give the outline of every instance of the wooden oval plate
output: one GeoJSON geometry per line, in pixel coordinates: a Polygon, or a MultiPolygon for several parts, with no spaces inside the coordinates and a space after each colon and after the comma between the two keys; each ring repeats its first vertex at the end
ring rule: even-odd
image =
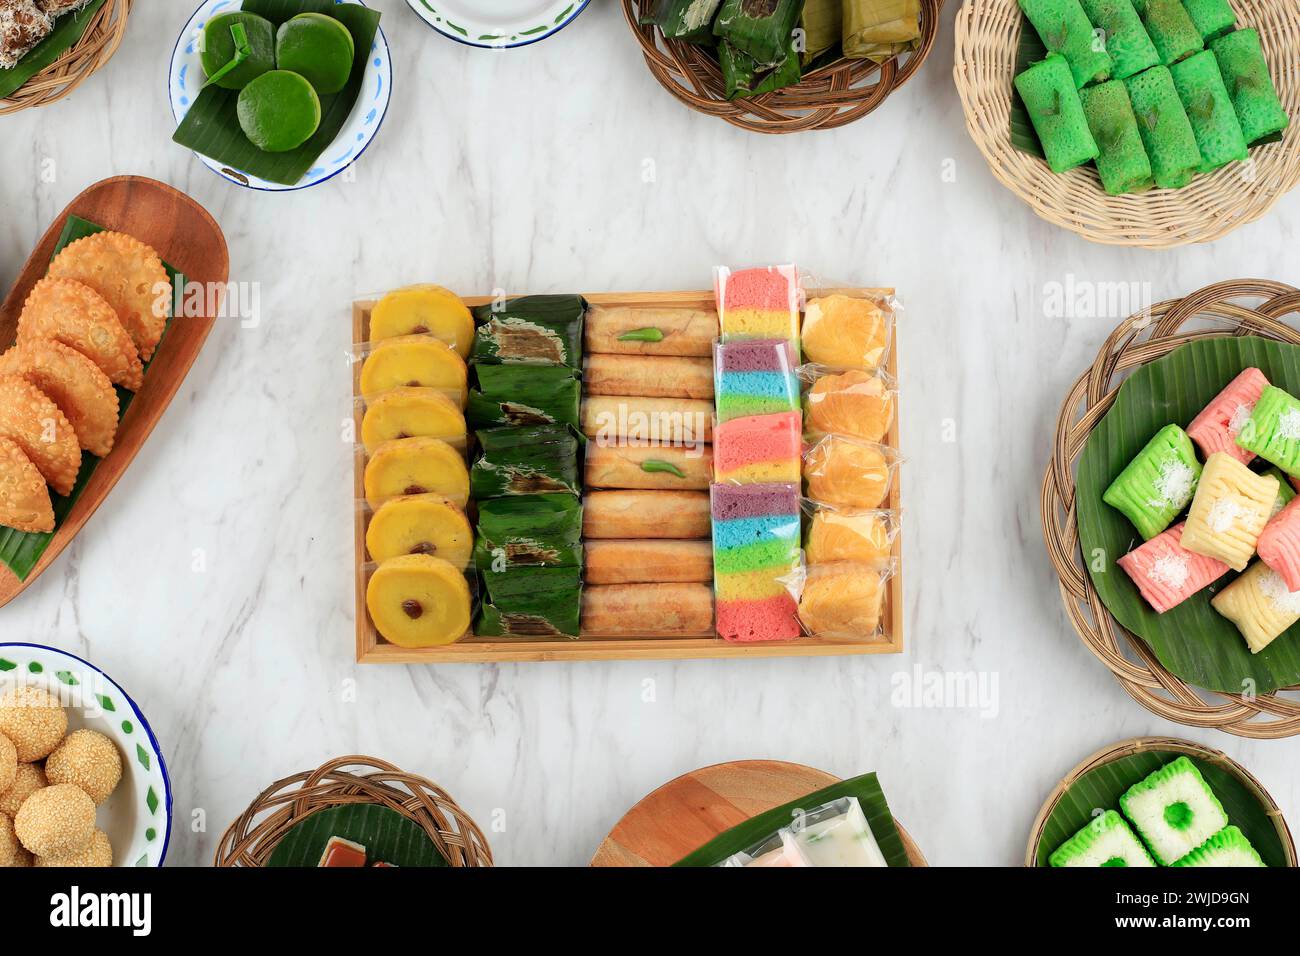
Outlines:
{"type": "MultiPolygon", "coordinates": [[[[592,867],[670,866],[721,833],[757,815],[839,782],[838,777],[803,765],[769,760],[746,760],[713,765],[679,776],[642,799],[617,823],[594,854],[592,867]]],[[[928,862],[901,823],[895,822],[912,866],[926,867],[928,862]]]]}
{"type": "MultiPolygon", "coordinates": [[[[24,301],[35,283],[47,273],[53,250],[69,215],[76,215],[111,230],[125,232],[152,246],[165,261],[185,275],[186,282],[217,283],[218,296],[204,298],[213,308],[219,310],[229,273],[229,257],[224,235],[213,217],[190,197],[163,183],[141,177],[119,176],[96,183],[79,195],[58,215],[35,248],[0,308],[0,351],[15,340],[17,323],[24,301]]],[[[0,608],[22,592],[54,562],[118,482],[176,393],[211,330],[216,314],[174,318],[154,357],[140,389],[123,418],[113,450],[96,468],[83,492],[56,531],[43,556],[25,580],[20,581],[7,567],[0,565],[0,608]]]]}

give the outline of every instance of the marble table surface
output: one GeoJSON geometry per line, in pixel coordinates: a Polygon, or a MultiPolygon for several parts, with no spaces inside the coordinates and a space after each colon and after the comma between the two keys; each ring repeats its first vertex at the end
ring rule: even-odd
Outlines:
{"type": "Polygon", "coordinates": [[[0,282],[7,287],[48,222],[86,185],[115,173],[154,176],[193,194],[225,228],[235,281],[257,284],[258,321],[222,320],[134,467],[56,565],[0,615],[1,638],[51,643],[92,659],[136,696],[164,745],[177,795],[170,864],[209,864],[220,832],[265,785],[344,753],[370,753],[437,780],[482,824],[502,865],[581,865],[636,799],[679,773],[719,761],[757,757],[803,762],[844,776],[878,770],[897,814],[936,865],[1017,865],[1039,804],[1066,770],[1104,744],[1139,734],[1173,734],[1218,746],[1247,765],[1300,824],[1298,741],[1253,742],[1177,726],[1140,709],[1081,644],[1066,621],[1042,540],[1037,493],[1061,396],[1123,314],[1053,315],[1052,293],[1070,283],[1130,283],[1155,302],[1225,278],[1268,277],[1299,284],[1300,192],[1283,200],[1266,219],[1212,245],[1165,253],[1098,247],[1039,220],[994,180],[967,134],[951,78],[953,2],[937,48],[921,73],[872,117],[834,132],[773,137],[748,134],[682,107],[649,76],[615,0],[600,0],[555,38],[513,52],[474,50],[439,37],[398,0],[378,0],[396,68],[389,119],[354,174],[302,192],[268,196],[229,185],[172,142],[164,67],[189,5],[141,1],[117,57],[64,102],[0,119],[0,282]],[[463,292],[703,289],[713,265],[793,260],[830,282],[897,286],[908,310],[900,329],[903,411],[907,652],[896,657],[642,663],[359,667],[353,661],[352,456],[342,428],[349,415],[349,302],[413,280],[437,281],[463,292]],[[971,675],[980,699],[917,706],[907,689],[929,673],[971,675]]]}

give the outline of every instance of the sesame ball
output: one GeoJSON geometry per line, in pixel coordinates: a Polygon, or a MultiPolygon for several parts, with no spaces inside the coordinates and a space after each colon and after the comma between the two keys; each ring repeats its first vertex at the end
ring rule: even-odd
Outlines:
{"type": "Polygon", "coordinates": [[[12,687],[0,696],[0,733],[8,737],[16,747],[18,761],[30,762],[44,758],[57,747],[67,731],[67,715],[56,697],[44,689],[34,686],[12,687]]]}
{"type": "Polygon", "coordinates": [[[5,736],[0,733],[0,794],[2,794],[12,786],[16,777],[18,762],[16,746],[5,736]]]}
{"type": "Polygon", "coordinates": [[[0,814],[0,868],[10,868],[18,865],[18,855],[22,848],[15,834],[12,822],[6,815],[0,814]]]}
{"type": "Polygon", "coordinates": [[[14,828],[23,846],[38,857],[63,856],[85,849],[92,839],[95,829],[95,803],[81,789],[71,784],[50,785],[32,794],[23,804],[14,820],[14,828]]]}
{"type": "Polygon", "coordinates": [[[12,818],[16,816],[21,806],[31,794],[47,786],[47,779],[41,766],[33,763],[19,763],[13,784],[0,795],[0,812],[12,818]]]}
{"type": "Polygon", "coordinates": [[[58,868],[107,868],[113,866],[113,851],[107,835],[101,830],[96,829],[90,842],[85,848],[60,856],[39,856],[35,858],[35,867],[58,868]]]}
{"type": "Polygon", "coordinates": [[[45,773],[50,784],[72,784],[81,788],[98,806],[110,796],[121,780],[122,764],[117,748],[105,735],[92,730],[82,729],[73,732],[50,754],[45,764],[45,773]]]}

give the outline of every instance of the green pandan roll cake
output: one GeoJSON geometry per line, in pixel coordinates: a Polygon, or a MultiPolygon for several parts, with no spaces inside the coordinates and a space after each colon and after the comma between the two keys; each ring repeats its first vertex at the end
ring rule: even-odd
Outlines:
{"type": "Polygon", "coordinates": [[[1180,0],[1132,0],[1161,58],[1161,63],[1167,66],[1177,62],[1205,48],[1204,40],[1180,0]]]}
{"type": "Polygon", "coordinates": [[[1190,18],[1203,38],[1207,43],[1233,30],[1236,20],[1235,13],[1227,0],[1183,0],[1183,4],[1190,18]]]}
{"type": "Polygon", "coordinates": [[[1201,172],[1211,172],[1231,162],[1247,160],[1248,156],[1247,144],[1213,53],[1206,49],[1169,68],[1175,87],[1187,114],[1203,159],[1201,172]]]}
{"type": "Polygon", "coordinates": [[[1266,867],[1255,848],[1236,826],[1230,825],[1211,837],[1203,844],[1172,865],[1178,867],[1202,867],[1225,868],[1266,867]]]}
{"type": "Polygon", "coordinates": [[[1048,164],[1054,173],[1062,173],[1098,157],[1099,150],[1090,130],[1066,59],[1053,52],[1044,60],[1032,66],[1015,78],[1015,85],[1023,100],[1043,147],[1048,164]]]}
{"type": "Polygon", "coordinates": [[[1293,476],[1300,476],[1300,401],[1282,389],[1270,385],[1263,390],[1250,417],[1237,434],[1236,443],[1293,476]]]}
{"type": "Polygon", "coordinates": [[[1133,786],[1120,797],[1120,807],[1161,866],[1169,866],[1184,858],[1229,824],[1228,817],[1223,807],[1195,765],[1185,756],[1180,756],[1133,786]]]}
{"type": "Polygon", "coordinates": [[[1080,0],[1085,13],[1096,28],[1105,32],[1107,52],[1112,60],[1111,78],[1121,80],[1161,63],[1160,57],[1131,0],[1080,0]]]}
{"type": "Polygon", "coordinates": [[[1126,88],[1120,80],[1113,80],[1080,91],[1084,112],[1101,154],[1096,158],[1096,165],[1106,192],[1111,195],[1143,192],[1154,185],[1152,168],[1141,138],[1126,88]]]}
{"type": "Polygon", "coordinates": [[[1068,61],[1075,87],[1081,88],[1094,82],[1104,81],[1111,76],[1112,63],[1103,41],[1099,43],[1094,27],[1078,0],[1018,0],[1020,7],[1032,24],[1049,51],[1060,54],[1068,61]]]}
{"type": "Polygon", "coordinates": [[[1155,867],[1154,861],[1123,818],[1112,809],[1094,819],[1049,856],[1049,867],[1155,867]]]}
{"type": "Polygon", "coordinates": [[[1203,161],[1190,121],[1178,96],[1169,68],[1160,65],[1125,81],[1144,146],[1151,161],[1156,185],[1162,188],[1180,188],[1188,184],[1200,169],[1203,161]]]}
{"type": "Polygon", "coordinates": [[[1211,41],[1210,47],[1215,56],[1247,142],[1251,145],[1288,128],[1290,120],[1282,105],[1265,61],[1258,32],[1253,29],[1243,29],[1211,41]]]}
{"type": "Polygon", "coordinates": [[[1191,501],[1202,471],[1190,438],[1179,426],[1171,424],[1160,430],[1143,448],[1107,489],[1103,496],[1105,502],[1125,514],[1145,540],[1149,540],[1164,531],[1191,501]]]}

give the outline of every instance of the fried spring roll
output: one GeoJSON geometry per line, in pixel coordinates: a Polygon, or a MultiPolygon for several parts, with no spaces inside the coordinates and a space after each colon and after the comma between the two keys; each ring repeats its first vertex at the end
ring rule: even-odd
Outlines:
{"type": "Polygon", "coordinates": [[[609,444],[592,441],[587,446],[585,468],[585,485],[591,488],[632,489],[707,490],[713,473],[712,446],[683,447],[659,445],[609,444]]]}
{"type": "Polygon", "coordinates": [[[712,361],[696,357],[593,354],[588,356],[584,380],[588,395],[639,396],[702,399],[713,399],[714,390],[712,361]]]}
{"type": "Polygon", "coordinates": [[[596,585],[585,587],[582,596],[582,629],[585,636],[630,637],[643,636],[668,637],[709,636],[713,635],[713,595],[710,585],[699,583],[662,583],[658,584],[630,584],[596,585]]]}
{"type": "Polygon", "coordinates": [[[700,491],[635,491],[591,491],[584,496],[583,526],[582,533],[584,539],[711,539],[711,518],[709,493],[700,491]]]}
{"type": "Polygon", "coordinates": [[[585,579],[588,584],[671,583],[709,583],[712,579],[712,543],[708,540],[667,540],[615,539],[611,540],[590,540],[585,543],[585,579]]]}
{"type": "Polygon", "coordinates": [[[585,327],[585,344],[587,353],[601,353],[709,357],[712,353],[712,344],[719,335],[719,323],[716,311],[712,309],[617,307],[591,306],[586,314],[585,327]]]}
{"type": "Polygon", "coordinates": [[[586,398],[581,411],[582,430],[588,437],[607,441],[616,438],[625,438],[637,441],[683,444],[710,441],[714,410],[712,401],[695,399],[600,395],[586,398]]]}

